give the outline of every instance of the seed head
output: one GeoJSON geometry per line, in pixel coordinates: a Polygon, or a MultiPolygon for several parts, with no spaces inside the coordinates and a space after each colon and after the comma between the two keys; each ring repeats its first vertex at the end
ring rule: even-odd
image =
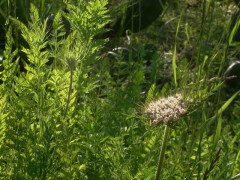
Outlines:
{"type": "Polygon", "coordinates": [[[178,121],[179,120],[181,115],[186,113],[187,111],[188,102],[190,102],[183,98],[183,95],[179,93],[176,94],[171,96],[166,97],[162,97],[155,101],[149,103],[146,108],[145,111],[149,116],[152,122],[152,125],[158,125],[160,122],[165,123],[176,121],[178,121]]]}

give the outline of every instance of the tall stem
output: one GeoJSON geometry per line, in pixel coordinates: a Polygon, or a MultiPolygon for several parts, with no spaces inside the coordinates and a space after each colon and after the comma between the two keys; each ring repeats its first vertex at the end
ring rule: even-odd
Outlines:
{"type": "Polygon", "coordinates": [[[73,74],[73,69],[74,68],[70,67],[70,81],[68,95],[66,105],[64,116],[64,118],[65,118],[67,114],[70,101],[70,100],[72,89],[73,74]]]}
{"type": "Polygon", "coordinates": [[[163,168],[164,159],[166,147],[167,142],[168,138],[168,135],[170,131],[169,127],[166,124],[164,132],[163,140],[160,152],[159,157],[157,168],[155,179],[155,180],[159,180],[160,178],[161,172],[163,168]]]}

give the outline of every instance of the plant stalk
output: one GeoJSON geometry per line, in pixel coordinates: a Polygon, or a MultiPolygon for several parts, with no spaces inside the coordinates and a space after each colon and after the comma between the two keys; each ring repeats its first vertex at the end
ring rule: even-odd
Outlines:
{"type": "Polygon", "coordinates": [[[73,75],[73,69],[71,66],[70,73],[70,81],[68,95],[66,105],[64,116],[65,119],[66,116],[68,111],[70,100],[72,89],[73,75]]]}
{"type": "Polygon", "coordinates": [[[163,140],[160,152],[159,157],[157,168],[156,174],[155,176],[155,180],[159,180],[160,178],[161,172],[163,168],[164,159],[166,147],[168,138],[168,135],[170,131],[170,129],[166,124],[164,132],[163,140]]]}

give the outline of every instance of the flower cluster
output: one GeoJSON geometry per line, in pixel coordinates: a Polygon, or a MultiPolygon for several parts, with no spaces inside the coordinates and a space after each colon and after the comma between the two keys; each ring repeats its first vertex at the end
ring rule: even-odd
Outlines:
{"type": "Polygon", "coordinates": [[[145,110],[145,111],[149,116],[152,121],[153,126],[154,125],[158,125],[161,122],[166,123],[179,120],[179,119],[181,115],[186,113],[187,111],[187,106],[189,101],[183,98],[183,95],[179,93],[176,94],[172,96],[169,96],[165,98],[164,97],[160,98],[156,101],[154,101],[148,104],[145,110]]]}

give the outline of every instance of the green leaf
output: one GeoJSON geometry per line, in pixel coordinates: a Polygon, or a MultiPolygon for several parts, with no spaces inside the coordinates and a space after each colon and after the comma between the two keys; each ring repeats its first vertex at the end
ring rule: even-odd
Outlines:
{"type": "Polygon", "coordinates": [[[222,125],[222,115],[220,115],[218,119],[218,122],[216,131],[214,139],[214,145],[213,143],[214,150],[217,146],[217,144],[220,138],[222,125]]]}

